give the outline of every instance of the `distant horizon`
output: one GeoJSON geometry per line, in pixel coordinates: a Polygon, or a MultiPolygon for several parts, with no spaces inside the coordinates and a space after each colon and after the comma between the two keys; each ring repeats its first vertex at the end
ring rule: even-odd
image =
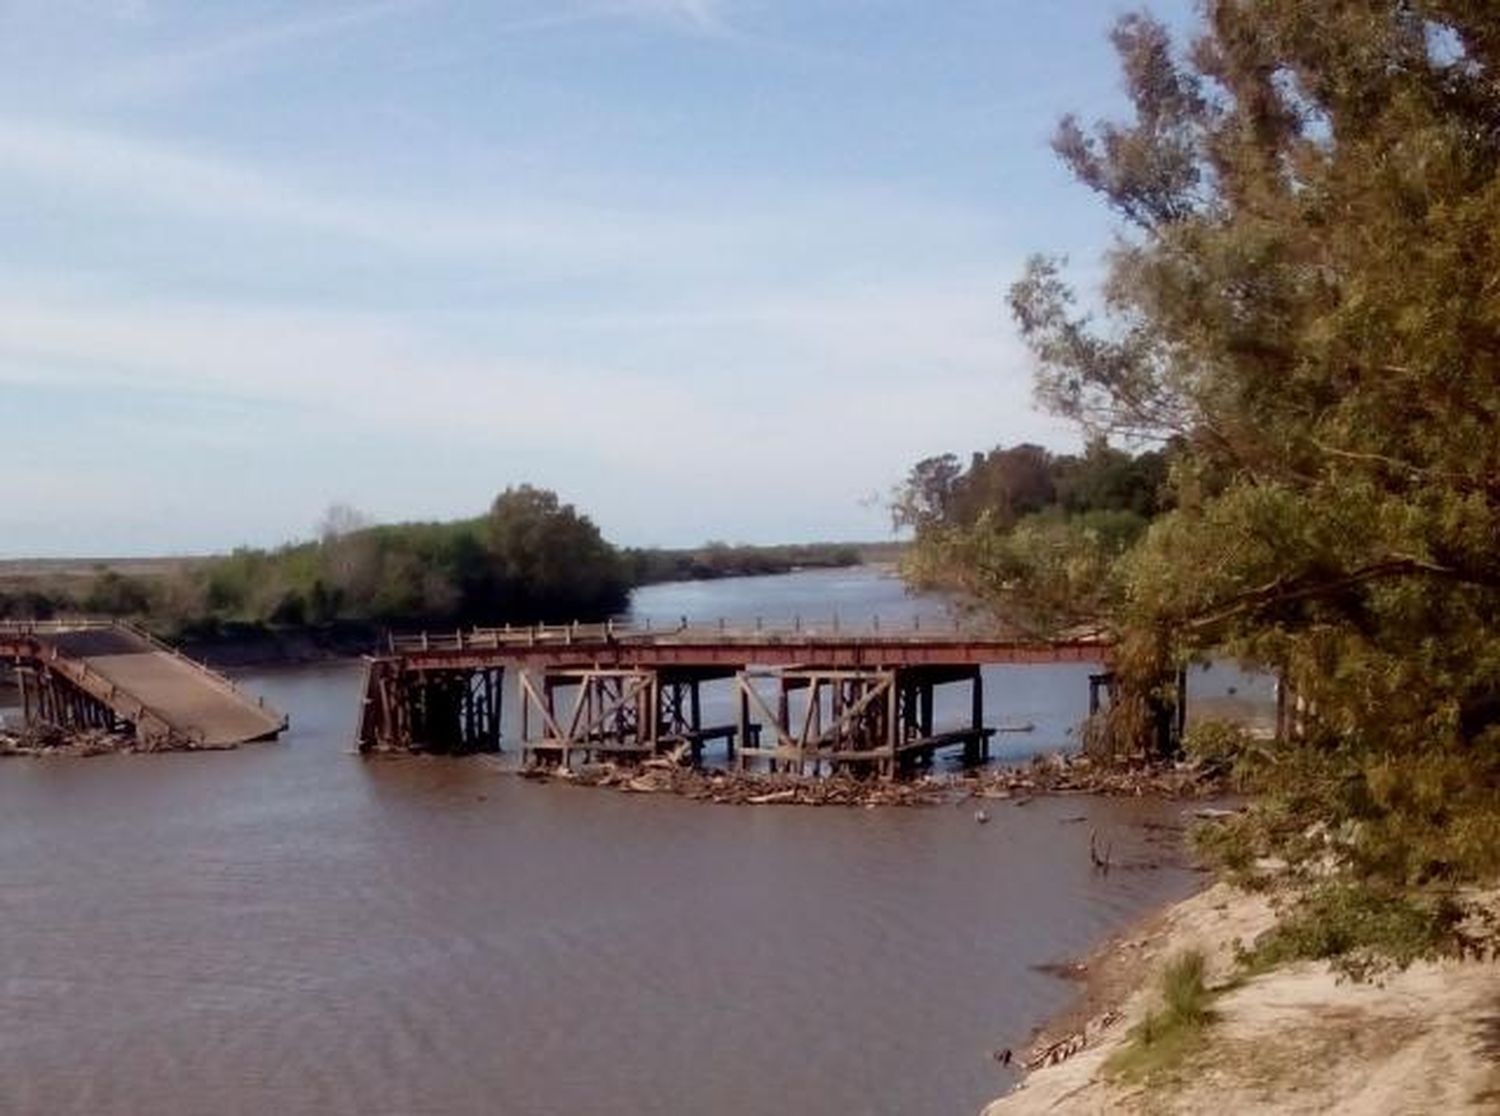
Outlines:
{"type": "MultiPolygon", "coordinates": [[[[74,5],[21,0],[7,6],[0,55],[0,202],[14,215],[0,272],[0,384],[8,420],[0,555],[189,554],[275,546],[304,535],[327,505],[346,502],[383,521],[457,518],[521,479],[559,492],[622,545],[695,546],[704,536],[787,541],[880,535],[886,494],[920,457],[1021,441],[1073,449],[1077,431],[1031,406],[1031,362],[1004,309],[1004,292],[1032,251],[1067,252],[1086,287],[1116,229],[1105,209],[1057,163],[1048,139],[1063,112],[1115,116],[1125,105],[1108,36],[1115,4],[911,6],[744,0],[509,1],[473,6],[434,0],[358,0],[332,11],[281,0],[255,5],[118,0],[86,13],[74,5]]],[[[1180,22],[1187,0],[1152,5],[1180,22]]]]}

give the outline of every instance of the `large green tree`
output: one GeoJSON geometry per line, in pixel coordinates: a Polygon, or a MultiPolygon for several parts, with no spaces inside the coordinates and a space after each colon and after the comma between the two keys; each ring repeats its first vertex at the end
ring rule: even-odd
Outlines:
{"type": "Polygon", "coordinates": [[[1500,675],[1500,118],[1500,5],[1488,0],[1205,0],[1194,40],[1180,45],[1149,15],[1127,15],[1113,30],[1134,118],[1090,127],[1065,117],[1054,142],[1061,157],[1122,219],[1102,292],[1084,302],[1066,284],[1062,262],[1038,257],[1010,293],[1014,315],[1038,359],[1039,398],[1095,433],[1177,441],[1172,511],[1158,519],[1117,568],[1109,612],[1126,637],[1125,669],[1143,683],[1192,650],[1221,645],[1286,672],[1316,705],[1321,732],[1377,750],[1492,746],[1500,675]]]}
{"type": "Polygon", "coordinates": [[[506,489],[495,499],[485,524],[485,535],[496,584],[497,603],[503,614],[554,620],[607,613],[623,606],[628,594],[622,560],[588,516],[580,514],[572,504],[562,503],[554,492],[524,484],[506,489]]]}
{"type": "Polygon", "coordinates": [[[955,589],[988,603],[1016,631],[1042,636],[1080,625],[1095,626],[1115,596],[1114,563],[1160,509],[1167,457],[1161,450],[1130,454],[1094,437],[1082,454],[1054,454],[1037,445],[1023,444],[973,454],[966,468],[951,454],[919,460],[892,498],[894,527],[912,530],[914,543],[902,560],[907,580],[922,587],[955,589]]]}

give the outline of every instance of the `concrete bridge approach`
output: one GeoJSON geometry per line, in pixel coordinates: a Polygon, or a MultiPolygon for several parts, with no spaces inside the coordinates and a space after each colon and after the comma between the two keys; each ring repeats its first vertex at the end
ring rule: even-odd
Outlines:
{"type": "Polygon", "coordinates": [[[529,765],[571,765],[574,761],[632,760],[673,750],[699,761],[707,744],[720,740],[733,767],[812,774],[842,770],[890,775],[929,763],[941,749],[961,748],[968,763],[987,760],[995,728],[985,725],[983,667],[992,664],[1107,663],[1111,645],[1098,633],[1080,632],[1067,639],[1047,643],[936,626],[894,630],[877,625],[767,628],[684,624],[666,630],[617,624],[488,629],[392,638],[384,652],[369,658],[357,740],[360,751],[484,752],[500,750],[502,696],[508,670],[514,674],[522,759],[529,765]],[[939,732],[934,721],[934,692],[950,685],[967,687],[969,718],[939,732]],[[734,712],[720,724],[705,723],[703,688],[714,683],[729,690],[717,704],[734,712]]]}
{"type": "Polygon", "coordinates": [[[14,669],[26,722],[75,729],[98,729],[131,733],[143,747],[189,746],[214,748],[277,737],[287,726],[287,717],[241,690],[226,677],[190,659],[135,626],[120,621],[78,620],[38,622],[0,622],[0,657],[14,669]]]}

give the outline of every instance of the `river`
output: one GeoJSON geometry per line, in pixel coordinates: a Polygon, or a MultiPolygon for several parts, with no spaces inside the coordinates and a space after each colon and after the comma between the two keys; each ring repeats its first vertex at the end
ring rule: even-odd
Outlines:
{"type": "MultiPolygon", "coordinates": [[[[1134,916],[1188,893],[1199,879],[1178,855],[1179,804],[1070,798],[990,805],[991,824],[975,825],[972,805],[925,809],[737,808],[524,782],[479,759],[361,759],[349,749],[361,670],[347,664],[243,673],[240,680],[292,715],[283,741],[220,753],[11,761],[0,764],[0,927],[0,1110],[9,1113],[773,1114],[971,1114],[1013,1080],[989,1051],[1023,1045],[1032,1026],[1067,1003],[1071,988],[1033,966],[1077,955],[1134,916]],[[1113,842],[1116,871],[1095,874],[1086,855],[1090,830],[1113,842]]],[[[941,612],[941,601],[905,599],[899,582],[865,570],[642,589],[633,609],[656,619],[844,614],[941,612]]],[[[1035,732],[1005,737],[1011,749],[1061,744],[1086,695],[1075,668],[1030,667],[995,675],[990,705],[998,721],[1033,721],[1035,732]]]]}

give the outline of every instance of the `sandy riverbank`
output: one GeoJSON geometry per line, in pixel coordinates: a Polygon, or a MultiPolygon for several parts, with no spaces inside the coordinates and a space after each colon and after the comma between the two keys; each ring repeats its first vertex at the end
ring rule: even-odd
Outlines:
{"type": "Polygon", "coordinates": [[[1219,884],[1162,912],[1086,961],[1086,990],[1076,1011],[1055,1023],[1032,1047],[1032,1057],[1049,1048],[1059,1061],[1034,1069],[1015,1092],[989,1105],[982,1116],[1030,1116],[1042,1113],[1244,1113],[1287,1114],[1335,1113],[1357,1115],[1500,1112],[1500,965],[1493,961],[1419,963],[1366,984],[1341,979],[1324,963],[1299,963],[1248,980],[1217,997],[1206,1046],[1189,1057],[1171,1083],[1151,1089],[1110,1080],[1105,1064],[1126,1041],[1127,1032],[1156,1004],[1155,980],[1167,958],[1195,948],[1207,957],[1209,985],[1226,980],[1234,970],[1236,942],[1248,943],[1273,924],[1274,914],[1266,897],[1219,884]]]}

